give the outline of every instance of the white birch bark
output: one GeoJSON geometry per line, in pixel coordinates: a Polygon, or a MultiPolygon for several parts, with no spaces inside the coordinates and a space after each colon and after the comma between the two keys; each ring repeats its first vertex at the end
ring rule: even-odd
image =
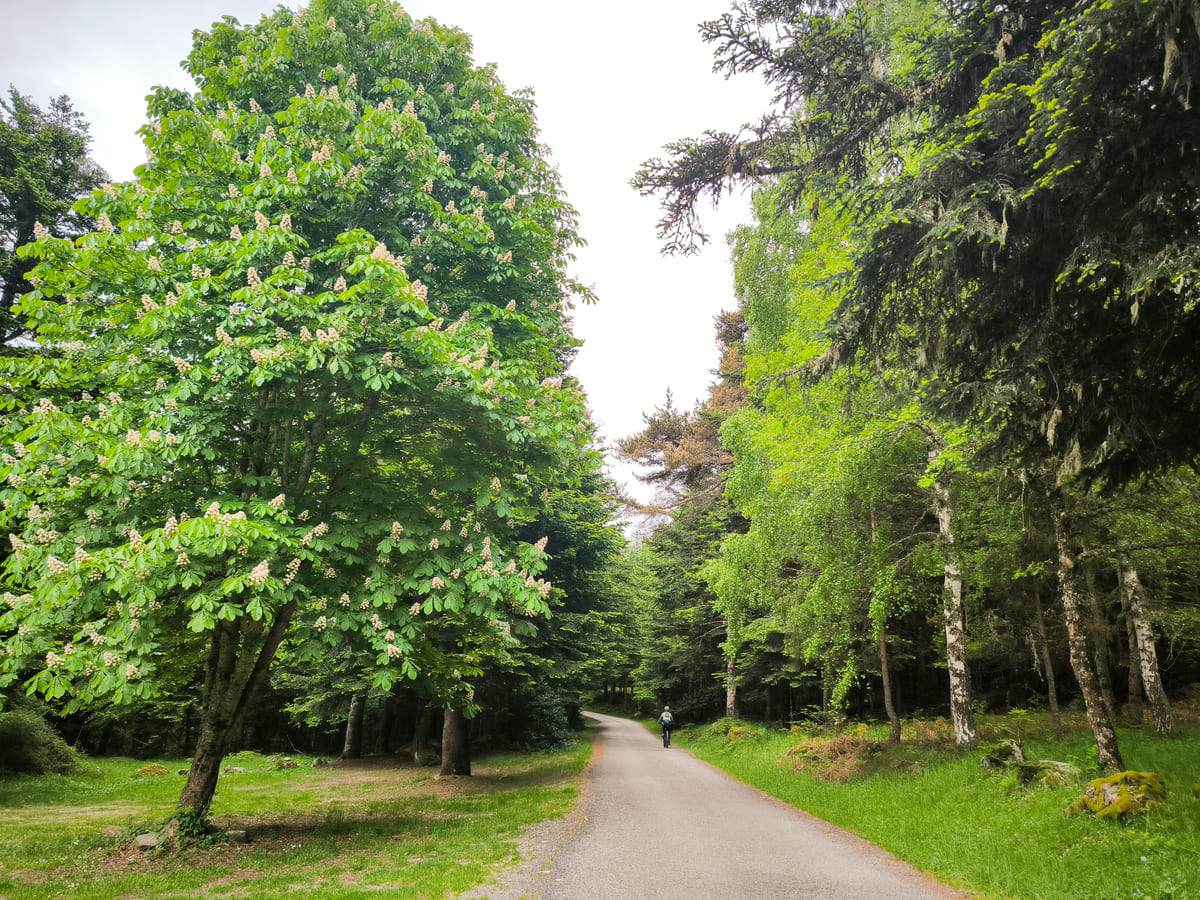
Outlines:
{"type": "MultiPolygon", "coordinates": [[[[943,605],[947,663],[950,685],[950,711],[955,733],[956,747],[974,746],[979,740],[972,707],[972,693],[966,655],[965,626],[963,606],[963,575],[954,546],[954,537],[952,527],[953,507],[948,486],[944,479],[944,472],[939,471],[933,485],[934,510],[939,526],[939,538],[945,546],[943,605]]],[[[931,466],[936,465],[939,447],[930,449],[929,458],[931,466]]]]}
{"type": "Polygon", "coordinates": [[[1056,542],[1059,554],[1058,575],[1068,635],[1069,653],[1071,665],[1084,698],[1089,724],[1096,740],[1099,763],[1107,773],[1114,774],[1125,769],[1118,745],[1117,736],[1102,697],[1097,677],[1088,657],[1083,602],[1077,583],[1077,561],[1071,549],[1065,512],[1060,505],[1061,501],[1052,500],[1056,542]]]}
{"type": "MultiPolygon", "coordinates": [[[[1176,736],[1179,731],[1172,709],[1162,686],[1153,633],[1145,613],[1144,592],[1137,571],[1126,554],[1119,554],[1118,561],[1122,594],[1137,642],[1137,662],[1140,666],[1142,684],[1151,709],[1156,731],[1160,736],[1176,736]]],[[[1131,666],[1136,662],[1131,658],[1131,666]]]]}

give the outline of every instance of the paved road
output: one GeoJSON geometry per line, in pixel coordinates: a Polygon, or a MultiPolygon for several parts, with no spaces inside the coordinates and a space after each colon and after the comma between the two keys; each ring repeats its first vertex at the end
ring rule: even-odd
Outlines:
{"type": "Polygon", "coordinates": [[[942,900],[964,896],[941,885],[872,845],[741,784],[675,746],[668,750],[639,723],[589,712],[589,717],[599,723],[600,755],[591,770],[585,821],[576,836],[560,853],[537,891],[544,900],[581,900],[585,898],[800,898],[811,900],[942,900]]]}

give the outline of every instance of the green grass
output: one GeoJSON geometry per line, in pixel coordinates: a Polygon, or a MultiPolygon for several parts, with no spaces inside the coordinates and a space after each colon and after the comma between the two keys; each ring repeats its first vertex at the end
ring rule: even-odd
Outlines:
{"type": "MultiPolygon", "coordinates": [[[[244,753],[224,761],[246,772],[222,775],[211,813],[218,827],[249,829],[251,843],[194,844],[172,852],[141,853],[129,845],[135,834],[156,829],[173,811],[183,776],[138,777],[137,770],[147,763],[125,759],[90,760],[79,772],[68,776],[17,777],[0,781],[0,899],[159,897],[268,898],[285,896],[330,898],[443,896],[475,888],[516,858],[518,837],[525,826],[564,814],[573,806],[591,749],[590,740],[580,739],[571,749],[551,754],[497,755],[474,761],[472,778],[435,779],[432,770],[372,762],[360,766],[311,768],[311,759],[297,757],[298,768],[276,770],[268,758],[244,753]]],[[[188,761],[159,760],[173,774],[188,761]]]]}
{"type": "MultiPolygon", "coordinates": [[[[980,751],[958,753],[937,740],[918,747],[920,735],[908,724],[900,749],[884,747],[862,760],[861,773],[839,784],[797,770],[797,756],[786,756],[789,749],[821,735],[799,733],[725,719],[716,725],[677,730],[675,741],[740,780],[863,837],[952,886],[971,889],[988,900],[1086,900],[1132,897],[1176,900],[1200,897],[1200,804],[1191,786],[1200,780],[1200,729],[1188,729],[1180,740],[1163,740],[1144,730],[1121,730],[1120,746],[1128,768],[1162,774],[1169,792],[1164,810],[1126,823],[1099,821],[1090,816],[1067,817],[1062,811],[1097,773],[1086,774],[1076,785],[1050,790],[1017,788],[1007,777],[980,769],[980,751]],[[725,742],[729,727],[736,725],[753,732],[725,742]]],[[[1086,763],[1094,744],[1088,731],[1073,728],[1061,744],[1047,737],[1049,725],[1037,714],[986,718],[981,723],[985,740],[1010,737],[1020,730],[1027,758],[1086,763]]],[[[875,741],[886,741],[886,726],[856,726],[843,731],[875,741]]]]}

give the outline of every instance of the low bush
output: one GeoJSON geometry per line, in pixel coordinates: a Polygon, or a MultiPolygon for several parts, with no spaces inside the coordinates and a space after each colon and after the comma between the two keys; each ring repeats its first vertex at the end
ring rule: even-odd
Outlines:
{"type": "Polygon", "coordinates": [[[17,774],[41,775],[48,774],[66,774],[78,766],[78,755],[34,708],[18,708],[0,714],[0,774],[10,775],[17,774]]]}

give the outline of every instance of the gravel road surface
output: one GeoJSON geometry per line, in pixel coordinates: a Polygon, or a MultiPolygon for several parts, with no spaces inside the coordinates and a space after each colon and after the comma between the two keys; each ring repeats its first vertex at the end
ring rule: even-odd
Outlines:
{"type": "Polygon", "coordinates": [[[741,784],[675,746],[664,750],[658,737],[637,723],[589,712],[588,717],[600,724],[597,758],[590,770],[578,821],[561,835],[566,846],[543,849],[543,860],[553,855],[553,862],[534,876],[485,896],[541,897],[545,900],[581,900],[585,898],[810,898],[814,900],[962,900],[963,894],[943,886],[871,844],[741,784]]]}

